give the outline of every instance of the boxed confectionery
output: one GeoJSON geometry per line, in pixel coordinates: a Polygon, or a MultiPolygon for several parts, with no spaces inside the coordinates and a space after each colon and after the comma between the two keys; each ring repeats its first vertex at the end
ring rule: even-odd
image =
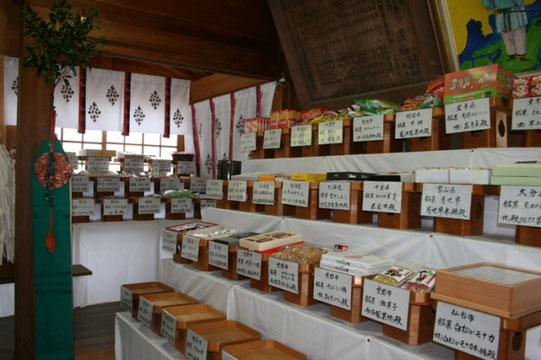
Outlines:
{"type": "Polygon", "coordinates": [[[79,156],[86,156],[107,157],[115,157],[116,155],[116,151],[112,150],[104,150],[86,149],[82,149],[77,152],[78,157],[79,156]]]}
{"type": "Polygon", "coordinates": [[[258,132],[262,132],[271,128],[270,126],[271,122],[270,118],[260,117],[255,117],[253,118],[249,118],[244,120],[244,133],[258,132]]]}
{"type": "Polygon", "coordinates": [[[337,251],[334,251],[323,254],[320,264],[321,268],[342,272],[352,275],[364,276],[378,273],[386,269],[394,263],[394,259],[387,258],[349,251],[343,252],[337,251]]]}
{"type": "Polygon", "coordinates": [[[499,64],[492,64],[484,66],[446,74],[445,79],[444,104],[449,104],[459,102],[492,97],[502,97],[507,98],[511,97],[512,83],[514,76],[511,72],[504,68],[499,64]]]}
{"type": "Polygon", "coordinates": [[[301,117],[302,122],[308,122],[312,120],[318,116],[322,115],[323,112],[330,110],[331,109],[323,108],[315,108],[313,109],[307,110],[302,112],[301,117]]]}
{"type": "Polygon", "coordinates": [[[541,96],[541,75],[536,75],[534,76],[530,76],[517,78],[513,79],[512,98],[516,98],[535,97],[541,96]]]}
{"type": "Polygon", "coordinates": [[[261,233],[251,232],[247,232],[243,233],[237,234],[234,235],[214,240],[214,241],[231,246],[239,246],[240,239],[242,239],[248,237],[256,236],[260,234],[261,233]]]}
{"type": "Polygon", "coordinates": [[[490,180],[490,184],[499,185],[512,185],[535,186],[541,186],[541,162],[535,162],[533,163],[508,163],[496,164],[492,171],[492,175],[490,180]]]}
{"type": "Polygon", "coordinates": [[[249,250],[258,251],[266,251],[279,248],[283,246],[288,245],[299,243],[303,241],[303,235],[284,231],[275,231],[241,239],[240,238],[239,244],[240,246],[249,250]]]}
{"type": "Polygon", "coordinates": [[[486,185],[490,184],[491,170],[489,169],[479,169],[457,168],[450,168],[449,171],[449,183],[454,184],[477,184],[486,185]]]}
{"type": "Polygon", "coordinates": [[[360,181],[364,181],[371,180],[371,177],[376,174],[371,173],[357,172],[351,172],[348,171],[344,172],[329,172],[326,174],[327,178],[328,181],[341,180],[360,181]]]}
{"type": "Polygon", "coordinates": [[[415,182],[420,183],[449,183],[449,169],[443,168],[423,168],[415,171],[415,182]]]}
{"type": "Polygon", "coordinates": [[[291,176],[291,180],[297,181],[318,182],[326,181],[328,179],[327,178],[326,174],[308,173],[292,173],[291,176]]]}

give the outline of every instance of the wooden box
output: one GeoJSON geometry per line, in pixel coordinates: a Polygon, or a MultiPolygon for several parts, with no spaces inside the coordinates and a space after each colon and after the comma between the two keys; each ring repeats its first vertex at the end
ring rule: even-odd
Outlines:
{"type": "Polygon", "coordinates": [[[522,146],[525,147],[541,147],[541,130],[525,130],[527,131],[522,131],[522,146]]]}
{"type": "Polygon", "coordinates": [[[132,317],[137,320],[139,300],[140,296],[148,294],[161,293],[166,292],[170,292],[174,291],[174,289],[160,282],[145,282],[141,283],[137,283],[127,284],[121,285],[132,292],[132,317]]]}
{"type": "Polygon", "coordinates": [[[194,221],[186,223],[167,227],[166,226],[166,230],[171,231],[177,233],[177,250],[173,256],[173,261],[179,263],[185,264],[192,263],[192,261],[181,257],[180,254],[182,246],[182,239],[184,234],[188,232],[192,231],[196,228],[191,227],[198,225],[208,227],[219,226],[216,224],[207,222],[199,221],[194,221]]]}
{"type": "Polygon", "coordinates": [[[260,276],[260,280],[250,279],[250,287],[259,290],[263,292],[271,292],[277,291],[281,290],[269,285],[268,272],[268,263],[269,253],[262,253],[261,267],[260,276]]]}
{"type": "Polygon", "coordinates": [[[238,210],[239,208],[239,202],[235,201],[231,201],[227,200],[228,188],[228,181],[224,179],[223,184],[223,196],[221,200],[216,200],[216,206],[217,208],[234,210],[238,210]]]}
{"type": "Polygon", "coordinates": [[[314,264],[298,264],[298,293],[297,294],[288,291],[284,291],[284,300],[301,306],[308,306],[320,303],[313,298],[314,286],[314,264]]]}
{"type": "MultiPolygon", "coordinates": [[[[114,196],[115,192],[99,192],[98,189],[98,177],[89,177],[89,181],[92,181],[94,185],[94,197],[96,198],[100,198],[114,196]]],[[[125,190],[127,186],[126,182],[126,178],[120,178],[120,184],[124,182],[125,190]]]]}
{"type": "MultiPolygon", "coordinates": [[[[149,221],[154,220],[155,216],[155,214],[154,213],[148,214],[143,214],[139,213],[139,199],[141,198],[130,198],[130,199],[133,204],[133,219],[137,221],[149,221]]],[[[163,199],[160,200],[163,201],[163,199]]]]}
{"type": "Polygon", "coordinates": [[[273,158],[275,149],[265,149],[263,148],[264,142],[264,132],[257,132],[256,141],[256,150],[251,152],[251,159],[266,159],[273,158]]]}
{"type": "Polygon", "coordinates": [[[318,145],[318,124],[312,124],[312,146],[302,146],[302,157],[310,157],[325,156],[330,155],[330,145],[318,145]]]}
{"type": "MultiPolygon", "coordinates": [[[[123,221],[123,215],[104,215],[103,204],[104,204],[104,200],[103,198],[100,198],[95,200],[95,201],[97,204],[101,204],[101,213],[102,221],[106,222],[123,221]]],[[[130,199],[128,199],[128,204],[132,202],[132,200],[130,199]]]]}
{"type": "Polygon", "coordinates": [[[253,186],[254,182],[252,181],[247,181],[247,191],[246,196],[247,194],[246,201],[244,202],[238,202],[238,207],[240,211],[255,212],[264,212],[265,210],[265,205],[259,204],[255,204],[251,201],[253,201],[253,186]]]}
{"type": "Polygon", "coordinates": [[[203,271],[212,271],[219,270],[219,268],[209,264],[209,242],[213,239],[209,239],[197,236],[200,240],[199,241],[199,256],[197,261],[191,261],[187,259],[181,258],[187,260],[193,263],[193,267],[198,270],[203,271]]]}
{"type": "Polygon", "coordinates": [[[184,213],[172,213],[171,210],[172,199],[170,198],[166,198],[165,200],[164,198],[166,205],[166,219],[169,220],[182,220],[186,219],[186,214],[184,213]]]}
{"type": "Polygon", "coordinates": [[[332,218],[331,217],[331,210],[327,209],[319,209],[319,183],[315,182],[311,182],[309,188],[308,207],[295,206],[295,218],[315,220],[328,219],[332,218]]]}
{"type": "Polygon", "coordinates": [[[395,114],[384,114],[384,139],[377,141],[370,141],[366,142],[366,153],[369,154],[383,153],[398,152],[403,152],[404,140],[399,140],[395,139],[395,114]]]}
{"type": "Polygon", "coordinates": [[[153,310],[151,328],[153,332],[160,336],[161,336],[161,320],[162,310],[167,307],[171,306],[188,305],[196,304],[199,302],[197,300],[183,293],[179,292],[167,292],[163,293],[158,293],[141,295],[146,299],[154,305],[153,310]]]}
{"type": "Polygon", "coordinates": [[[541,247],[541,228],[525,226],[516,226],[515,235],[515,242],[518,244],[532,246],[541,247]]]}
{"type": "Polygon", "coordinates": [[[208,342],[207,353],[207,360],[222,360],[222,348],[226,346],[247,342],[259,340],[262,337],[260,333],[246,326],[239,322],[230,320],[222,320],[224,321],[209,322],[191,325],[188,327],[208,342]]]}
{"type": "Polygon", "coordinates": [[[237,260],[238,246],[229,246],[228,266],[228,270],[222,269],[221,271],[221,275],[226,278],[233,280],[240,280],[247,279],[246,277],[237,273],[236,268],[237,264],[237,260]]]}
{"type": "Polygon", "coordinates": [[[336,317],[343,320],[354,323],[358,323],[366,321],[368,319],[362,316],[362,305],[363,287],[364,279],[368,278],[370,279],[376,276],[374,275],[367,276],[352,276],[352,287],[351,306],[351,310],[344,309],[336,306],[330,305],[330,312],[331,316],[336,317]]]}
{"type": "Polygon", "coordinates": [[[265,205],[265,215],[284,216],[295,216],[295,208],[294,206],[282,204],[281,199],[282,201],[282,196],[283,182],[274,182],[275,186],[274,205],[265,205]]]}
{"type": "Polygon", "coordinates": [[[301,147],[291,147],[291,128],[283,128],[281,136],[281,145],[279,149],[274,149],[274,158],[283,158],[302,157],[302,151],[301,147]]]}
{"type": "MultiPolygon", "coordinates": [[[[86,223],[90,222],[90,216],[71,216],[71,222],[74,223],[86,223]]],[[[73,195],[76,193],[72,193],[72,199],[76,199],[77,198],[73,195]]],[[[95,199],[94,202],[94,203],[98,203],[95,199]]],[[[81,195],[79,198],[83,198],[81,195]]]]}
{"type": "Polygon", "coordinates": [[[417,151],[427,151],[446,150],[450,148],[450,135],[447,135],[445,129],[445,123],[444,108],[432,108],[432,135],[428,137],[414,138],[410,138],[410,151],[414,152],[417,151]]]}
{"type": "Polygon", "coordinates": [[[462,137],[462,149],[469,149],[489,147],[508,147],[508,138],[510,130],[510,125],[508,119],[511,111],[508,106],[508,100],[500,97],[492,97],[490,100],[490,129],[470,132],[465,132],[461,133],[462,137]]]}
{"type": "Polygon", "coordinates": [[[210,306],[205,304],[195,304],[193,305],[187,305],[167,307],[164,311],[177,318],[177,327],[175,341],[175,347],[180,353],[184,355],[186,351],[187,328],[192,325],[202,323],[220,321],[226,320],[226,315],[210,306]]]}
{"type": "Polygon", "coordinates": [[[280,343],[273,340],[262,340],[258,341],[248,342],[240,344],[227,346],[223,348],[223,351],[239,360],[267,360],[271,359],[282,360],[303,360],[307,359],[306,355],[296,351],[280,343]]]}
{"type": "Polygon", "coordinates": [[[330,144],[330,155],[342,155],[357,154],[361,153],[362,147],[362,143],[358,142],[353,142],[353,119],[347,119],[343,121],[343,140],[341,144],[330,144]]]}
{"type": "Polygon", "coordinates": [[[359,224],[372,223],[373,213],[362,210],[363,192],[363,182],[350,182],[350,210],[333,210],[332,219],[334,222],[352,224],[359,224]]]}
{"type": "Polygon", "coordinates": [[[399,229],[413,229],[421,227],[421,218],[420,214],[421,206],[421,191],[418,191],[418,186],[414,183],[408,183],[404,182],[402,185],[403,193],[402,191],[401,213],[390,213],[378,212],[378,226],[381,227],[399,229]]]}

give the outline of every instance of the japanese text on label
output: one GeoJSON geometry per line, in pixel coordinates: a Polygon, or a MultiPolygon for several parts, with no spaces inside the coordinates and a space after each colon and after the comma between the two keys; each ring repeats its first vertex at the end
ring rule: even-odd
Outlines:
{"type": "Polygon", "coordinates": [[[89,156],[88,159],[87,166],[87,170],[90,171],[108,171],[109,169],[109,158],[107,157],[103,157],[89,156]]]}
{"type": "Polygon", "coordinates": [[[154,306],[150,301],[143,297],[139,297],[138,313],[138,317],[137,315],[138,320],[142,322],[145,325],[150,328],[152,324],[152,318],[153,310],[154,306]]]}
{"type": "Polygon", "coordinates": [[[266,130],[264,133],[263,149],[279,149],[281,145],[281,137],[282,129],[275,129],[271,130],[266,130]]]}
{"type": "Polygon", "coordinates": [[[537,130],[541,129],[541,97],[535,97],[531,98],[515,99],[513,101],[512,124],[512,130],[537,130]]]}
{"type": "Polygon", "coordinates": [[[120,179],[118,178],[105,178],[99,177],[101,178],[97,178],[97,191],[100,192],[116,192],[120,191],[120,179]]]}
{"type": "Polygon", "coordinates": [[[213,265],[222,269],[228,270],[229,260],[229,246],[225,244],[219,243],[212,240],[209,244],[209,264],[213,265]]]}
{"type": "Polygon", "coordinates": [[[261,272],[262,254],[238,248],[237,257],[237,263],[236,272],[241,275],[257,280],[261,280],[261,272]]]}
{"type": "Polygon", "coordinates": [[[130,177],[129,180],[129,190],[132,192],[145,192],[150,191],[151,185],[150,178],[146,177],[130,177]]]}
{"type": "Polygon", "coordinates": [[[541,227],[541,187],[519,186],[501,186],[499,205],[498,222],[515,225],[537,227],[541,227]]]}
{"type": "Polygon", "coordinates": [[[282,200],[282,204],[304,207],[308,207],[309,193],[309,189],[310,183],[301,181],[283,181],[282,200]]]}
{"type": "Polygon", "coordinates": [[[319,182],[319,208],[328,209],[350,210],[350,187],[351,183],[347,182],[319,182]]]}
{"type": "Polygon", "coordinates": [[[432,135],[432,109],[421,109],[410,111],[400,112],[396,113],[395,128],[395,138],[408,138],[427,137],[432,135]]]}
{"type": "Polygon", "coordinates": [[[201,210],[203,210],[207,208],[216,208],[216,200],[201,199],[200,203],[201,205],[201,210]]]}
{"type": "Polygon", "coordinates": [[[207,179],[201,178],[192,178],[190,182],[190,190],[200,193],[206,193],[207,181],[207,179]]]}
{"type": "Polygon", "coordinates": [[[256,149],[256,132],[251,132],[253,133],[243,134],[241,136],[241,150],[242,152],[246,152],[255,151],[256,149]]]}
{"type": "Polygon", "coordinates": [[[174,232],[167,230],[163,229],[161,235],[162,233],[162,250],[169,252],[174,253],[176,252],[177,240],[177,234],[174,232]]]}
{"type": "Polygon", "coordinates": [[[184,175],[195,174],[196,172],[196,165],[194,161],[178,161],[177,164],[178,170],[178,174],[184,175]]]}
{"type": "Polygon", "coordinates": [[[161,333],[167,340],[167,341],[173,345],[175,345],[176,338],[177,322],[177,318],[165,310],[162,310],[161,323],[161,333]]]}
{"type": "Polygon", "coordinates": [[[343,142],[343,120],[336,120],[334,121],[322,122],[318,124],[318,145],[333,144],[339,144],[343,142]]]}
{"type": "Polygon", "coordinates": [[[126,199],[104,199],[103,202],[103,215],[107,216],[116,215],[126,215],[128,211],[128,200],[126,199]]]}
{"type": "Polygon", "coordinates": [[[72,199],[72,216],[92,216],[94,213],[94,199],[72,199]]]}
{"type": "Polygon", "coordinates": [[[121,286],[121,289],[120,304],[123,308],[131,312],[132,311],[133,301],[133,295],[132,291],[124,286],[121,286]]]}
{"type": "Polygon", "coordinates": [[[199,245],[200,239],[189,235],[184,235],[182,241],[181,257],[198,262],[199,258],[199,245]]]}
{"type": "Polygon", "coordinates": [[[298,294],[299,290],[298,285],[298,263],[283,260],[272,257],[269,257],[268,264],[268,281],[271,286],[293,293],[298,294]]]}
{"type": "Polygon", "coordinates": [[[353,123],[353,142],[379,141],[384,139],[384,115],[376,115],[374,116],[358,117],[354,118],[353,123]]]}
{"type": "Polygon", "coordinates": [[[489,98],[482,99],[445,105],[445,116],[446,134],[490,129],[490,113],[489,98]]]}
{"type": "Polygon", "coordinates": [[[142,158],[137,158],[127,157],[129,158],[124,158],[124,171],[128,171],[132,172],[139,173],[144,171],[144,159],[142,158]]]}
{"type": "Polygon", "coordinates": [[[178,191],[183,189],[183,184],[181,184],[180,179],[176,178],[161,178],[160,181],[160,192],[163,193],[168,190],[174,190],[178,191]]]}
{"type": "Polygon", "coordinates": [[[305,146],[310,146],[312,143],[312,125],[301,125],[297,126],[293,126],[291,129],[291,138],[290,142],[292,147],[305,146]]]}
{"type": "Polygon", "coordinates": [[[78,170],[79,166],[79,163],[78,156],[74,155],[67,155],[69,161],[72,167],[72,170],[78,170]]]}
{"type": "Polygon", "coordinates": [[[139,198],[138,203],[138,210],[139,214],[155,214],[160,212],[161,204],[161,199],[157,198],[139,198]]]}
{"type": "Polygon", "coordinates": [[[366,181],[365,180],[363,190],[363,197],[362,210],[366,211],[392,213],[401,213],[402,191],[402,182],[388,182],[366,181]]]}
{"type": "Polygon", "coordinates": [[[275,182],[254,182],[253,189],[252,203],[256,204],[269,205],[274,205],[275,189],[275,182]]]}
{"type": "Polygon", "coordinates": [[[190,360],[207,360],[207,356],[208,342],[202,337],[190,329],[187,330],[186,349],[186,358],[190,360]]]}
{"type": "Polygon", "coordinates": [[[458,185],[432,184],[424,183],[423,187],[421,207],[421,215],[426,216],[450,218],[466,220],[470,219],[470,214],[472,191],[472,185],[458,185]]]}
{"type": "Polygon", "coordinates": [[[223,180],[214,180],[208,179],[206,185],[206,197],[209,198],[213,199],[220,200],[223,198],[223,180]]]}
{"type": "Polygon", "coordinates": [[[352,276],[320,268],[315,268],[314,281],[314,299],[328,304],[348,310],[351,310],[352,284],[352,276]]]}
{"type": "Polygon", "coordinates": [[[365,279],[363,289],[362,314],[364,316],[402,330],[407,330],[409,310],[409,305],[410,291],[395,287],[370,280],[365,279]]]}
{"type": "Polygon", "coordinates": [[[88,192],[89,190],[89,177],[87,176],[74,176],[70,179],[72,179],[72,192],[88,192]]]}
{"type": "Polygon", "coordinates": [[[228,192],[227,199],[231,201],[236,201],[245,202],[247,199],[247,182],[245,181],[234,181],[230,180],[228,183],[228,192]]]}
{"type": "Polygon", "coordinates": [[[171,201],[171,213],[188,213],[192,211],[192,199],[188,198],[172,198],[171,201]]]}
{"type": "Polygon", "coordinates": [[[165,173],[169,173],[171,170],[171,162],[170,160],[160,159],[153,159],[152,162],[152,171],[155,172],[162,174],[165,173]]]}

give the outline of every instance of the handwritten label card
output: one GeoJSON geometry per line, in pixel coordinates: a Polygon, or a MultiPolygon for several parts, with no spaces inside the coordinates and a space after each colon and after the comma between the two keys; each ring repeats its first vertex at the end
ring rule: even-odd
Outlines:
{"type": "Polygon", "coordinates": [[[89,177],[87,176],[81,176],[77,175],[79,176],[72,176],[71,180],[72,182],[72,192],[81,192],[81,193],[90,191],[89,190],[89,177]]]}
{"type": "Polygon", "coordinates": [[[489,98],[475,100],[445,105],[445,116],[446,134],[490,129],[490,113],[489,98]]]}
{"type": "Polygon", "coordinates": [[[144,171],[144,160],[143,158],[139,158],[127,157],[128,158],[124,158],[124,171],[134,172],[135,173],[139,173],[144,171]]]}
{"type": "Polygon", "coordinates": [[[150,328],[151,328],[152,322],[152,318],[153,310],[154,306],[150,301],[143,297],[139,297],[138,315],[137,317],[139,321],[140,321],[146,326],[150,328]]]}
{"type": "Polygon", "coordinates": [[[541,227],[541,187],[521,186],[501,186],[499,205],[498,222],[515,225],[537,227],[541,227]]]}
{"type": "Polygon", "coordinates": [[[169,173],[171,170],[171,162],[170,160],[162,159],[152,159],[152,165],[151,167],[152,171],[161,174],[165,173],[169,173]]]}
{"type": "Polygon", "coordinates": [[[139,198],[138,203],[138,210],[139,214],[154,214],[159,213],[161,209],[161,199],[159,198],[139,198]]]}
{"type": "Polygon", "coordinates": [[[179,161],[177,162],[178,172],[179,174],[184,175],[195,174],[196,172],[196,165],[194,161],[179,161]]]}
{"type": "Polygon", "coordinates": [[[188,213],[192,211],[192,199],[190,198],[172,198],[171,201],[171,213],[175,214],[182,213],[188,213]]]}
{"type": "Polygon", "coordinates": [[[346,310],[351,310],[352,284],[352,277],[353,276],[325,269],[319,268],[315,268],[314,281],[314,299],[346,310]]]}
{"type": "Polygon", "coordinates": [[[310,183],[301,181],[283,181],[282,204],[304,207],[308,207],[309,193],[309,189],[310,183]]]}
{"type": "Polygon", "coordinates": [[[78,156],[74,155],[67,155],[69,161],[72,168],[72,170],[78,170],[79,166],[79,161],[78,156]]]}
{"type": "Polygon", "coordinates": [[[334,121],[322,122],[318,124],[318,145],[333,144],[339,144],[343,142],[343,120],[336,120],[334,121]]]}
{"type": "Polygon", "coordinates": [[[182,240],[181,257],[197,262],[199,259],[199,244],[200,240],[199,238],[184,234],[182,240]]]}
{"type": "Polygon", "coordinates": [[[362,315],[377,321],[405,331],[407,330],[409,310],[409,304],[410,292],[406,290],[370,280],[365,279],[363,289],[362,315]]]}
{"type": "Polygon", "coordinates": [[[433,341],[486,360],[497,360],[500,329],[500,317],[495,316],[439,301],[438,300],[433,337],[433,341]]]}
{"type": "Polygon", "coordinates": [[[209,241],[209,264],[213,265],[222,269],[228,270],[229,260],[229,246],[225,244],[220,243],[213,241],[209,241]]]}
{"type": "Polygon", "coordinates": [[[190,185],[190,190],[195,192],[202,193],[206,193],[207,181],[207,179],[203,178],[191,178],[190,185]]]}
{"type": "Polygon", "coordinates": [[[72,216],[92,216],[94,213],[94,199],[72,199],[72,216]]]}
{"type": "Polygon", "coordinates": [[[150,178],[146,177],[130,177],[129,180],[129,188],[130,192],[145,192],[150,191],[151,185],[151,183],[150,178]]]}
{"type": "Polygon", "coordinates": [[[384,115],[373,115],[375,116],[358,117],[354,118],[353,123],[353,142],[379,141],[384,139],[384,115]]]}
{"type": "Polygon", "coordinates": [[[471,200],[472,190],[472,185],[459,185],[437,184],[432,184],[424,183],[423,187],[421,207],[421,215],[425,216],[449,218],[468,220],[470,219],[471,200]]]}
{"type": "Polygon", "coordinates": [[[408,111],[396,113],[395,124],[395,138],[399,139],[402,138],[408,138],[427,137],[432,135],[432,109],[420,109],[418,110],[408,111]]]}
{"type": "Polygon", "coordinates": [[[319,208],[328,209],[350,210],[350,182],[319,182],[319,208]]]}
{"type": "Polygon", "coordinates": [[[256,149],[256,132],[252,132],[250,133],[241,135],[241,150],[242,152],[246,152],[255,151],[256,149]]]}
{"type": "Polygon", "coordinates": [[[207,360],[207,354],[208,342],[202,337],[190,329],[188,328],[187,332],[186,347],[186,358],[190,360],[207,360]]]}
{"type": "Polygon", "coordinates": [[[206,185],[206,197],[212,199],[221,200],[223,197],[223,180],[216,180],[208,179],[206,185]]]}
{"type": "Polygon", "coordinates": [[[291,129],[291,147],[308,146],[312,146],[312,125],[303,125],[293,126],[291,129]]]}
{"type": "Polygon", "coordinates": [[[282,129],[274,129],[272,130],[266,130],[264,133],[263,148],[266,149],[279,149],[281,145],[281,137],[282,129]]]}
{"type": "Polygon", "coordinates": [[[100,192],[116,192],[120,191],[120,179],[118,178],[108,178],[100,177],[98,178],[97,179],[97,191],[100,192]]]}
{"type": "Polygon", "coordinates": [[[236,181],[230,180],[228,183],[228,194],[227,199],[231,201],[235,201],[244,202],[247,200],[247,182],[245,181],[236,181]]]}
{"type": "Polygon", "coordinates": [[[261,280],[261,274],[262,254],[255,252],[241,249],[239,247],[237,255],[237,265],[236,270],[238,274],[257,280],[261,280]]]}
{"type": "Polygon", "coordinates": [[[541,129],[541,97],[535,97],[531,98],[513,99],[512,125],[512,130],[537,130],[541,129]]]}
{"type": "Polygon", "coordinates": [[[275,182],[254,182],[253,191],[252,202],[255,204],[270,205],[274,205],[275,189],[275,182]]]}
{"type": "Polygon", "coordinates": [[[177,318],[169,313],[166,309],[163,309],[161,319],[161,333],[167,340],[170,344],[175,345],[177,328],[177,318]]]}
{"type": "Polygon", "coordinates": [[[268,262],[268,277],[269,285],[293,293],[298,294],[299,291],[298,286],[298,263],[279,259],[273,257],[269,257],[268,262]]]}
{"type": "Polygon", "coordinates": [[[87,170],[90,171],[108,171],[109,169],[109,157],[105,157],[89,156],[87,162],[87,170]]]}
{"type": "Polygon", "coordinates": [[[388,182],[366,181],[365,180],[363,188],[363,197],[362,210],[372,212],[401,213],[402,191],[402,182],[388,182]]]}
{"type": "Polygon", "coordinates": [[[174,232],[165,229],[161,231],[162,239],[162,250],[173,253],[176,253],[177,239],[177,234],[174,232]]]}
{"type": "Polygon", "coordinates": [[[207,208],[216,208],[216,200],[203,199],[202,198],[200,202],[201,206],[201,211],[207,208]]]}
{"type": "Polygon", "coordinates": [[[103,215],[107,216],[118,215],[126,215],[128,211],[128,200],[126,199],[104,199],[103,202],[103,215]]]}
{"type": "Polygon", "coordinates": [[[160,178],[160,192],[163,193],[168,190],[173,190],[178,191],[183,189],[183,183],[182,185],[179,178],[160,178]]]}
{"type": "Polygon", "coordinates": [[[121,286],[120,303],[121,307],[131,312],[132,311],[133,303],[133,292],[129,289],[124,286],[121,286]]]}

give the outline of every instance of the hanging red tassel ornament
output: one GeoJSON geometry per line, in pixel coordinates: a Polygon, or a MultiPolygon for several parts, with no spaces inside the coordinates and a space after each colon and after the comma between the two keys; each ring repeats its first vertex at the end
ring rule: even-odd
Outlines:
{"type": "Polygon", "coordinates": [[[54,236],[54,231],[53,210],[53,206],[48,209],[50,210],[49,215],[49,230],[46,237],[45,244],[49,252],[55,252],[56,250],[56,240],[54,236]]]}

